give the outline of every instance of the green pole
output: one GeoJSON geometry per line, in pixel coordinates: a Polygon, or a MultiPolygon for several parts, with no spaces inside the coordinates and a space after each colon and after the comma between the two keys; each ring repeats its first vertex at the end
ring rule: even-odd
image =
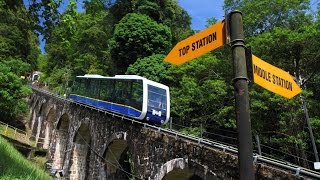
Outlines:
{"type": "Polygon", "coordinates": [[[235,76],[234,80],[235,100],[235,110],[237,123],[238,137],[238,161],[240,180],[254,180],[253,165],[253,158],[252,141],[251,124],[249,108],[248,81],[247,75],[245,46],[244,41],[243,23],[242,18],[242,13],[238,11],[234,11],[230,13],[230,31],[233,62],[234,64],[234,70],[235,76]]]}

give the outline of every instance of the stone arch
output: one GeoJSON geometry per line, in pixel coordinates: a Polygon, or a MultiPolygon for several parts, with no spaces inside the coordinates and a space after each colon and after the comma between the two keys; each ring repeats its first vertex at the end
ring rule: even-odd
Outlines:
{"type": "Polygon", "coordinates": [[[30,111],[29,110],[29,115],[31,115],[33,110],[34,104],[36,97],[37,97],[35,93],[33,93],[29,96],[31,97],[28,99],[28,104],[30,111]]]}
{"type": "Polygon", "coordinates": [[[40,96],[36,95],[34,95],[31,105],[31,108],[34,109],[35,109],[35,108],[39,102],[40,96]]]}
{"type": "Polygon", "coordinates": [[[125,132],[119,132],[112,134],[107,143],[103,154],[104,162],[104,173],[105,171],[104,179],[116,179],[114,180],[121,179],[130,179],[131,175],[129,174],[132,174],[129,159],[130,154],[129,153],[129,147],[127,141],[127,133],[125,132]]]}
{"type": "Polygon", "coordinates": [[[31,114],[29,124],[29,128],[31,128],[32,130],[34,122],[36,118],[36,110],[39,105],[38,105],[40,102],[40,97],[38,96],[36,96],[34,102],[34,104],[31,104],[31,114]]]}
{"type": "Polygon", "coordinates": [[[31,127],[32,133],[35,137],[36,131],[35,129],[34,131],[34,127],[37,127],[37,122],[39,117],[41,116],[41,111],[42,113],[45,108],[46,104],[44,103],[46,103],[46,99],[42,97],[38,97],[35,103],[35,104],[32,109],[33,109],[31,117],[31,121],[28,123],[30,123],[29,125],[30,129],[31,127]]]}
{"type": "Polygon", "coordinates": [[[91,140],[91,136],[89,127],[88,123],[82,123],[76,132],[73,141],[73,146],[71,152],[71,156],[69,170],[70,179],[77,179],[82,180],[86,179],[87,175],[88,166],[89,166],[87,159],[89,157],[91,140]]]}
{"type": "Polygon", "coordinates": [[[217,175],[210,171],[205,167],[194,161],[182,158],[176,158],[169,161],[168,161],[161,166],[159,171],[155,176],[153,179],[160,180],[171,180],[175,179],[188,180],[190,179],[195,180],[211,180],[217,179],[217,175]]]}
{"type": "Polygon", "coordinates": [[[51,139],[52,132],[54,127],[53,125],[55,121],[56,111],[56,107],[54,104],[54,106],[49,108],[49,112],[47,113],[45,112],[44,122],[42,124],[41,131],[38,142],[38,147],[45,149],[48,149],[51,139]]]}
{"type": "Polygon", "coordinates": [[[68,132],[70,124],[70,119],[68,115],[67,114],[63,114],[59,119],[57,125],[57,127],[55,132],[55,136],[54,141],[55,139],[55,144],[54,151],[52,159],[52,170],[62,170],[63,168],[65,157],[68,139],[68,132]]]}
{"type": "Polygon", "coordinates": [[[34,101],[35,97],[36,96],[34,92],[30,95],[29,96],[28,101],[28,105],[31,107],[34,101]]]}
{"type": "Polygon", "coordinates": [[[156,174],[154,179],[160,180],[164,178],[164,177],[175,169],[179,169],[182,170],[187,168],[188,166],[188,160],[183,158],[175,158],[177,159],[173,159],[167,162],[161,166],[159,172],[156,174]]]}
{"type": "Polygon", "coordinates": [[[32,131],[32,137],[33,135],[36,141],[37,143],[38,141],[38,139],[40,135],[41,128],[43,123],[44,113],[47,105],[46,100],[47,99],[41,99],[40,104],[37,106],[40,108],[36,108],[35,115],[36,113],[35,119],[33,121],[31,129],[32,131]]]}

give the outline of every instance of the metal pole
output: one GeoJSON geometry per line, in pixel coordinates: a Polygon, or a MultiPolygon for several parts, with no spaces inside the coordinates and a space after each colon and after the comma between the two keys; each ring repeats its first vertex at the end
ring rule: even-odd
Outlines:
{"type": "Polygon", "coordinates": [[[231,38],[232,54],[234,66],[234,70],[235,76],[234,80],[235,98],[235,110],[237,123],[238,137],[238,156],[240,180],[254,180],[253,165],[253,158],[252,141],[251,124],[249,108],[248,81],[249,83],[247,76],[246,59],[243,28],[242,13],[238,11],[234,11],[230,13],[230,34],[231,38]]]}
{"type": "Polygon", "coordinates": [[[203,129],[201,128],[203,128],[201,123],[200,125],[200,137],[202,140],[203,129]]]}
{"type": "Polygon", "coordinates": [[[254,136],[256,137],[257,146],[259,155],[262,155],[260,143],[259,136],[258,135],[254,136]]]}
{"type": "MultiPolygon", "coordinates": [[[[308,127],[309,132],[314,153],[316,162],[319,162],[319,158],[317,149],[314,137],[312,128],[310,123],[308,111],[307,106],[307,102],[303,94],[300,94],[301,102],[302,100],[302,105],[304,112],[306,120],[308,127]]],[[[298,79],[299,86],[303,89],[307,88],[306,87],[305,83],[302,83],[302,79],[300,73],[298,74],[296,74],[296,79],[298,79]]]]}
{"type": "Polygon", "coordinates": [[[307,108],[307,103],[304,96],[302,94],[301,96],[303,107],[303,108],[305,115],[309,131],[312,144],[314,152],[316,162],[319,162],[319,158],[317,149],[314,137],[312,128],[310,123],[309,116],[307,108]]]}

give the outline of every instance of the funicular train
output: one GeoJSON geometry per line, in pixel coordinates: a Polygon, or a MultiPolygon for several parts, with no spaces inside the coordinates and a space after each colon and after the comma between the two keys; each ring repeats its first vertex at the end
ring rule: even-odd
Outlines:
{"type": "Polygon", "coordinates": [[[168,122],[170,115],[170,98],[168,86],[152,81],[140,76],[134,75],[117,75],[113,77],[109,77],[87,74],[83,76],[77,76],[71,89],[70,95],[67,97],[77,102],[100,108],[117,113],[143,121],[146,121],[150,124],[157,125],[159,126],[168,122]]]}

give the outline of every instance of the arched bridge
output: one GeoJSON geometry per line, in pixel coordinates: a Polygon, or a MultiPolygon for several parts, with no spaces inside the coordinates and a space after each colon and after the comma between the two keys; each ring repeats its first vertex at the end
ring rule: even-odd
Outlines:
{"type": "MultiPolygon", "coordinates": [[[[131,179],[129,178],[158,180],[165,179],[201,179],[205,180],[218,179],[239,179],[237,149],[210,141],[190,137],[171,131],[141,123],[131,119],[70,101],[64,98],[45,91],[33,88],[33,93],[29,100],[31,117],[29,124],[36,141],[40,141],[39,146],[48,150],[48,168],[53,174],[63,176],[69,179],[131,179]]],[[[268,163],[269,160],[256,156],[253,159],[256,179],[298,179],[303,176],[312,178],[314,176],[306,176],[309,172],[298,167],[283,168],[287,165],[278,166],[277,163],[268,163]]]]}

